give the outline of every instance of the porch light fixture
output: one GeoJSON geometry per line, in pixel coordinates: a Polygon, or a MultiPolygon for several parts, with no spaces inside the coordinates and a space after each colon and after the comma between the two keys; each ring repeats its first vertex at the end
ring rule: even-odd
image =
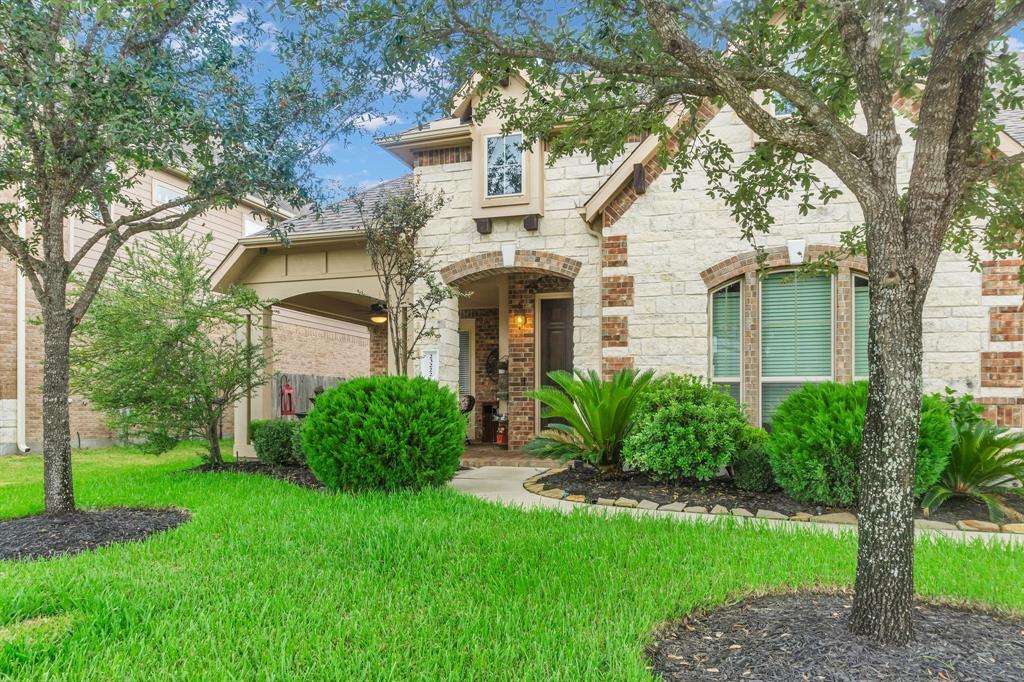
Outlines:
{"type": "Polygon", "coordinates": [[[525,316],[520,314],[521,315],[515,315],[514,320],[515,324],[517,328],[522,329],[525,325],[526,320],[525,316]]]}
{"type": "Polygon", "coordinates": [[[388,321],[386,306],[380,303],[375,303],[370,306],[370,321],[375,324],[383,324],[388,321]]]}

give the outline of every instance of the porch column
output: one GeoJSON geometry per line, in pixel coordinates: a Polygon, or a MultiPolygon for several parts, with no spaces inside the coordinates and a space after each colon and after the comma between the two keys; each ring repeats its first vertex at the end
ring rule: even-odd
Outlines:
{"type": "Polygon", "coordinates": [[[536,371],[535,344],[535,316],[534,293],[527,285],[532,275],[510,274],[508,288],[508,314],[505,321],[508,326],[509,389],[508,414],[508,441],[510,449],[518,449],[532,438],[536,430],[536,402],[525,394],[535,388],[536,371]]]}
{"type": "Polygon", "coordinates": [[[388,325],[386,324],[373,324],[368,327],[369,335],[369,369],[371,375],[383,375],[388,374],[390,356],[391,356],[388,337],[388,325]]]}
{"type": "Polygon", "coordinates": [[[235,406],[234,421],[234,453],[237,458],[255,458],[255,452],[249,439],[249,426],[251,421],[270,418],[272,414],[272,378],[274,373],[273,356],[272,310],[267,306],[258,320],[252,315],[248,316],[246,327],[241,333],[246,336],[246,340],[252,343],[262,342],[264,355],[267,361],[265,373],[265,383],[253,390],[251,394],[238,401],[235,406]]]}
{"type": "Polygon", "coordinates": [[[430,340],[423,347],[424,352],[431,349],[430,342],[434,344],[432,349],[437,352],[438,360],[438,378],[439,382],[457,393],[459,386],[459,307],[458,298],[453,298],[445,301],[435,313],[435,329],[437,334],[435,338],[430,340]]]}

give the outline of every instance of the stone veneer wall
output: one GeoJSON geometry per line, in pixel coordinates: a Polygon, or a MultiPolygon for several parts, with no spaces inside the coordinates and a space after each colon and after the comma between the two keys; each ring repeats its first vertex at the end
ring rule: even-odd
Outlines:
{"type": "MultiPolygon", "coordinates": [[[[743,239],[726,206],[706,195],[706,182],[697,171],[688,174],[677,191],[672,189],[673,173],[654,162],[645,167],[648,183],[643,196],[625,189],[603,216],[603,245],[602,368],[606,376],[624,366],[705,375],[709,373],[709,281],[701,274],[716,266],[730,268],[730,259],[752,258],[752,246],[743,239]]],[[[972,271],[965,258],[946,252],[940,259],[924,312],[924,390],[938,392],[946,386],[973,394],[988,407],[989,416],[1008,426],[1024,426],[1024,365],[1020,309],[1024,293],[1017,278],[1021,261],[986,261],[984,274],[972,271]]],[[[758,235],[757,244],[777,254],[774,265],[785,265],[781,257],[788,239],[805,239],[809,245],[838,244],[840,235],[863,220],[854,197],[846,194],[803,216],[794,205],[775,205],[776,224],[769,235],[758,235]]],[[[743,278],[744,400],[756,408],[759,401],[760,366],[759,303],[757,272],[733,272],[743,278]]],[[[834,286],[834,378],[845,381],[852,376],[852,289],[850,275],[867,264],[857,262],[841,269],[834,286]]],[[[752,151],[756,137],[726,108],[708,122],[706,132],[734,146],[738,163],[752,151]]],[[[906,144],[901,161],[901,172],[908,172],[912,144],[906,144]]],[[[836,178],[824,168],[818,170],[830,184],[841,186],[836,178]]]]}

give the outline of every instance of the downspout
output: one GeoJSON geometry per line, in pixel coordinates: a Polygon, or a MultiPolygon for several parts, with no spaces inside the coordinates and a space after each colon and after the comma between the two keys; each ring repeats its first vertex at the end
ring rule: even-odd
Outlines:
{"type": "MultiPolygon", "coordinates": [[[[16,300],[16,403],[17,407],[16,426],[16,445],[19,453],[27,453],[30,449],[26,443],[26,410],[27,406],[26,393],[26,306],[25,275],[23,270],[19,268],[17,279],[16,300]]],[[[23,240],[27,238],[27,223],[23,217],[19,222],[19,237],[23,240]]]]}

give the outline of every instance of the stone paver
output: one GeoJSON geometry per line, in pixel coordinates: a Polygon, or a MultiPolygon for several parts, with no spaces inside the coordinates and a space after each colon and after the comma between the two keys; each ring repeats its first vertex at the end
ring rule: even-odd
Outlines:
{"type": "Polygon", "coordinates": [[[658,503],[644,499],[637,505],[639,509],[644,509],[651,510],[658,509],[659,507],[658,503]]]}
{"type": "Polygon", "coordinates": [[[710,511],[711,514],[716,515],[729,515],[729,509],[721,505],[715,505],[710,511]]]}
{"type": "Polygon", "coordinates": [[[756,514],[756,517],[761,519],[788,520],[788,517],[784,514],[771,510],[759,509],[756,514]]]}
{"type": "Polygon", "coordinates": [[[755,515],[746,509],[741,507],[736,507],[738,508],[733,508],[731,512],[733,516],[744,517],[752,517],[755,515]]]}
{"type": "MultiPolygon", "coordinates": [[[[708,514],[706,509],[698,506],[702,513],[688,512],[696,507],[686,507],[684,512],[666,510],[664,505],[657,510],[614,506],[617,500],[600,498],[597,505],[578,504],[561,498],[565,491],[558,490],[558,498],[534,494],[524,488],[524,484],[528,479],[546,471],[539,467],[485,467],[459,472],[451,483],[452,487],[485,500],[526,509],[541,507],[553,508],[567,513],[578,510],[599,514],[623,513],[637,515],[654,515],[693,523],[697,522],[714,523],[719,517],[708,514]]],[[[995,541],[1024,545],[1024,528],[1015,532],[980,532],[943,529],[920,529],[916,532],[943,536],[962,541],[978,540],[991,542],[995,541]]],[[[824,522],[824,517],[815,517],[816,524],[797,524],[772,518],[749,519],[741,517],[732,517],[736,523],[752,522],[767,525],[801,529],[806,532],[830,532],[836,534],[856,532],[856,527],[832,522],[824,522]]],[[[809,519],[810,514],[798,514],[794,517],[809,519]]]]}
{"type": "Polygon", "coordinates": [[[688,513],[701,514],[707,514],[709,510],[705,507],[701,506],[688,506],[684,508],[684,511],[688,513]]]}
{"type": "Polygon", "coordinates": [[[992,532],[999,532],[1001,527],[997,524],[992,522],[970,519],[972,520],[962,520],[957,522],[957,526],[960,530],[969,531],[992,532]]]}
{"type": "Polygon", "coordinates": [[[685,509],[685,504],[678,502],[668,504],[662,505],[658,508],[663,511],[678,512],[683,512],[685,509]]]}
{"type": "Polygon", "coordinates": [[[1012,523],[1008,524],[1004,524],[1002,527],[1002,531],[1004,532],[1016,534],[1024,534],[1024,523],[1012,523]]]}
{"type": "Polygon", "coordinates": [[[638,505],[638,501],[630,498],[621,497],[616,499],[614,503],[616,507],[636,508],[638,505]]]}

